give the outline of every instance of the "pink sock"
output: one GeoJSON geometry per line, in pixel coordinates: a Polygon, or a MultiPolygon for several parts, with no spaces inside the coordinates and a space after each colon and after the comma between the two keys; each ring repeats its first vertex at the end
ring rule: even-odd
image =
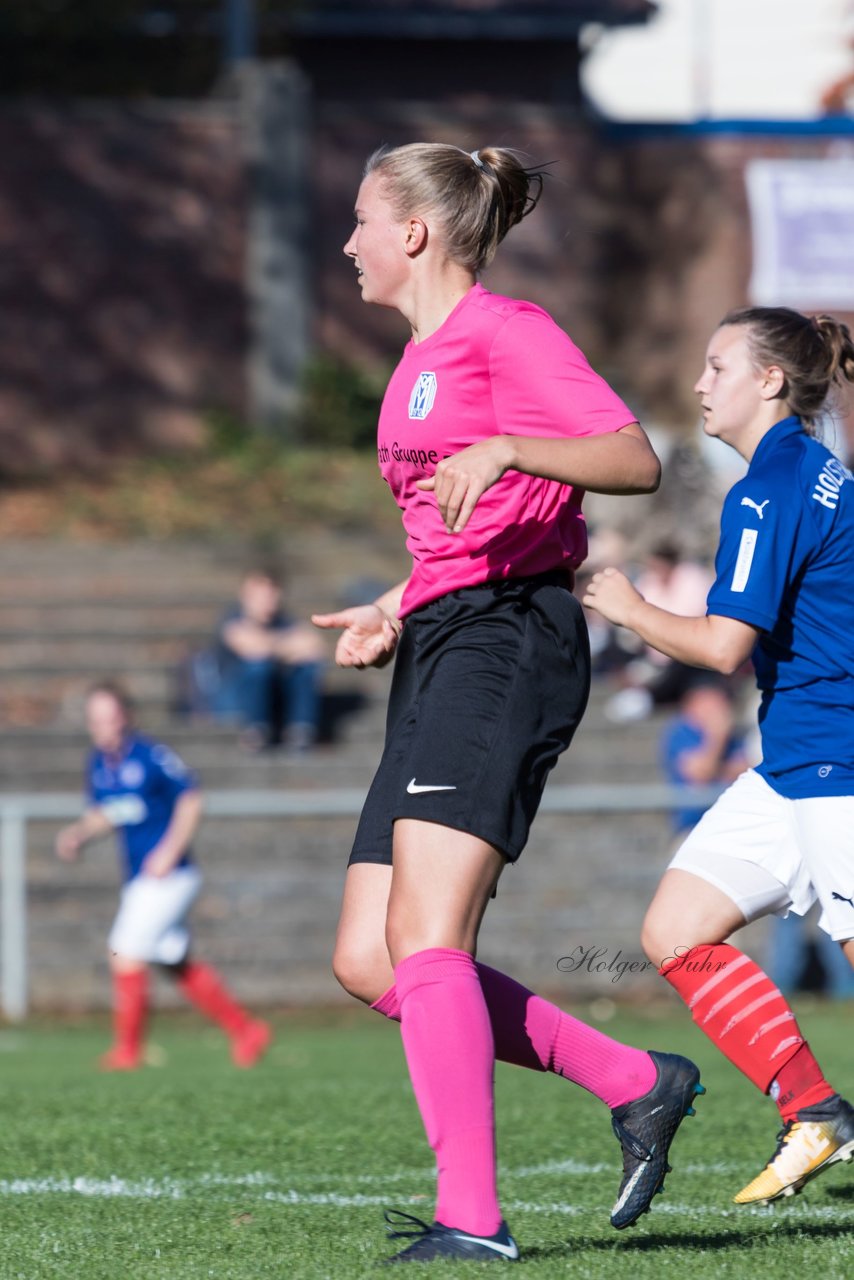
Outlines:
{"type": "MultiPolygon", "coordinates": [[[[646,1094],[655,1085],[656,1069],[648,1053],[620,1043],[564,1012],[555,1005],[537,996],[511,978],[483,964],[477,964],[477,970],[492,1027],[496,1059],[529,1069],[554,1072],[580,1085],[602,1100],[610,1108],[621,1106],[646,1094]]],[[[392,1020],[400,1019],[399,1002],[396,987],[390,987],[371,1007],[392,1020]]]]}
{"type": "Polygon", "coordinates": [[[416,1099],[437,1164],[437,1197],[435,1218],[444,1225],[459,1228],[477,1235],[493,1235],[501,1224],[501,1212],[497,1201],[493,1080],[494,1046],[490,1022],[474,960],[465,952],[435,947],[413,954],[395,967],[395,982],[400,1011],[402,1038],[416,1099]]]}

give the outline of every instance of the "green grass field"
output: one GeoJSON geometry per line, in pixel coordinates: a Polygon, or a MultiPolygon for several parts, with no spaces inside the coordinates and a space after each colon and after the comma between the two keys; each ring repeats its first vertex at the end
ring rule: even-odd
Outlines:
{"type": "MultiPolygon", "coordinates": [[[[406,1078],[397,1029],[361,1012],[335,1021],[315,1014],[277,1020],[277,1040],[268,1059],[250,1074],[231,1069],[221,1038],[198,1023],[161,1017],[153,1030],[161,1064],[129,1076],[100,1076],[91,1064],[107,1038],[105,1023],[0,1030],[0,1215],[0,1279],[7,1280],[304,1280],[367,1277],[391,1250],[384,1238],[383,1207],[397,1207],[429,1219],[432,1207],[432,1163],[406,1078]]],[[[619,1179],[619,1151],[602,1104],[562,1080],[498,1066],[497,1081],[501,1197],[507,1217],[522,1249],[524,1273],[536,1277],[656,1280],[726,1277],[787,1280],[810,1274],[839,1278],[854,1274],[854,1165],[837,1165],[800,1196],[773,1208],[740,1211],[729,1202],[733,1193],[758,1171],[774,1148],[777,1112],[712,1049],[685,1016],[669,1009],[643,1017],[620,1013],[605,1029],[636,1044],[689,1052],[700,1062],[709,1093],[676,1138],[666,1193],[636,1228],[617,1234],[607,1222],[619,1179]]],[[[854,1094],[854,1007],[802,1009],[804,1026],[837,1088],[854,1094]]],[[[482,1264],[438,1267],[448,1277],[482,1275],[482,1264]]]]}

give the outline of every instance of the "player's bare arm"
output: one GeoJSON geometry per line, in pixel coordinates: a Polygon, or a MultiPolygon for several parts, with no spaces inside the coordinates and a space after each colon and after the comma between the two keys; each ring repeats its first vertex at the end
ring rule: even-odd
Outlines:
{"type": "Polygon", "coordinates": [[[382,667],[393,657],[402,627],[398,614],[408,579],[381,595],[374,603],[354,607],[333,613],[312,615],[313,624],[324,629],[343,629],[335,650],[335,662],[342,667],[364,668],[369,666],[382,667]]]}
{"type": "Polygon", "coordinates": [[[592,576],[583,600],[584,605],[593,608],[609,621],[633,631],[647,644],[670,657],[690,665],[705,667],[727,675],[736,672],[750,655],[760,634],[759,630],[744,622],[723,616],[683,617],[659,608],[646,601],[623,573],[614,568],[608,568],[592,576]]]}
{"type": "Polygon", "coordinates": [[[80,819],[60,830],[55,839],[55,851],[58,857],[64,861],[74,861],[85,845],[94,840],[105,837],[116,829],[102,808],[92,807],[84,812],[80,819]]]}
{"type": "Polygon", "coordinates": [[[222,638],[229,649],[245,660],[253,660],[269,658],[276,656],[276,645],[280,633],[266,629],[250,619],[235,619],[223,625],[222,638]]]}
{"type": "Polygon", "coordinates": [[[283,630],[275,632],[275,656],[282,662],[296,664],[322,661],[327,655],[323,641],[315,629],[303,623],[297,623],[283,630]]]}
{"type": "Polygon", "coordinates": [[[501,435],[477,443],[439,462],[434,475],[418,482],[419,490],[433,491],[447,530],[458,533],[465,527],[481,495],[510,470],[597,492],[616,494],[655,492],[660,480],[660,463],[642,427],[633,421],[619,431],[591,437],[563,438],[520,437],[501,435]]]}
{"type": "Polygon", "coordinates": [[[143,873],[161,879],[173,871],[186,853],[198,829],[201,820],[203,805],[202,796],[200,790],[189,790],[181,794],[176,801],[171,821],[159,842],[146,858],[142,868],[143,873]]]}

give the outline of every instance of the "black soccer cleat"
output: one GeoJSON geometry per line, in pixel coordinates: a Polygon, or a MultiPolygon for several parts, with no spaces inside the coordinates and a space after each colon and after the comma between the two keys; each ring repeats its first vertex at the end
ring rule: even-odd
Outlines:
{"type": "Polygon", "coordinates": [[[414,1216],[399,1210],[386,1210],[384,1219],[392,1229],[401,1223],[411,1224],[408,1229],[389,1230],[389,1239],[413,1239],[412,1243],[399,1253],[385,1260],[385,1265],[452,1260],[515,1262],[519,1259],[519,1250],[503,1221],[497,1233],[488,1237],[475,1236],[456,1228],[449,1228],[438,1222],[429,1224],[414,1216]]]}
{"type": "Polygon", "coordinates": [[[692,1102],[696,1095],[705,1094],[698,1067],[688,1059],[678,1055],[649,1051],[659,1076],[654,1087],[643,1097],[612,1110],[612,1126],[623,1150],[623,1177],[610,1219],[612,1226],[621,1229],[631,1225],[648,1210],[655,1194],[664,1190],[664,1179],[670,1168],[667,1159],[670,1146],[683,1117],[694,1114],[692,1102]]]}

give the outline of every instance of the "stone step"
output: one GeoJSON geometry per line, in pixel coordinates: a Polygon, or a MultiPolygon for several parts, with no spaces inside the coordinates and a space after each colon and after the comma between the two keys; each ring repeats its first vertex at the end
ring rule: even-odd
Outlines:
{"type": "MultiPolygon", "coordinates": [[[[233,731],[218,731],[213,739],[186,738],[167,731],[157,735],[169,743],[209,786],[253,786],[261,774],[300,771],[302,777],[311,768],[320,774],[360,771],[366,750],[382,751],[382,724],[372,723],[373,733],[365,723],[359,725],[359,736],[350,735],[350,726],[341,725],[338,742],[324,744],[305,755],[293,755],[277,748],[250,755],[238,748],[233,731]]],[[[23,744],[0,740],[0,784],[6,791],[31,785],[39,790],[52,786],[61,792],[68,777],[78,781],[89,749],[85,739],[54,743],[46,736],[23,744]]],[[[623,780],[647,777],[657,766],[654,751],[640,750],[638,742],[621,737],[616,740],[591,733],[579,733],[565,757],[572,776],[586,782],[607,781],[617,772],[623,780]]]]}
{"type": "Polygon", "coordinates": [[[79,637],[46,632],[40,635],[5,640],[0,636],[0,674],[18,674],[38,679],[48,675],[130,670],[148,672],[152,669],[174,671],[193,649],[200,647],[209,639],[209,633],[200,633],[194,636],[178,633],[162,635],[142,633],[136,636],[119,635],[79,637]]]}

